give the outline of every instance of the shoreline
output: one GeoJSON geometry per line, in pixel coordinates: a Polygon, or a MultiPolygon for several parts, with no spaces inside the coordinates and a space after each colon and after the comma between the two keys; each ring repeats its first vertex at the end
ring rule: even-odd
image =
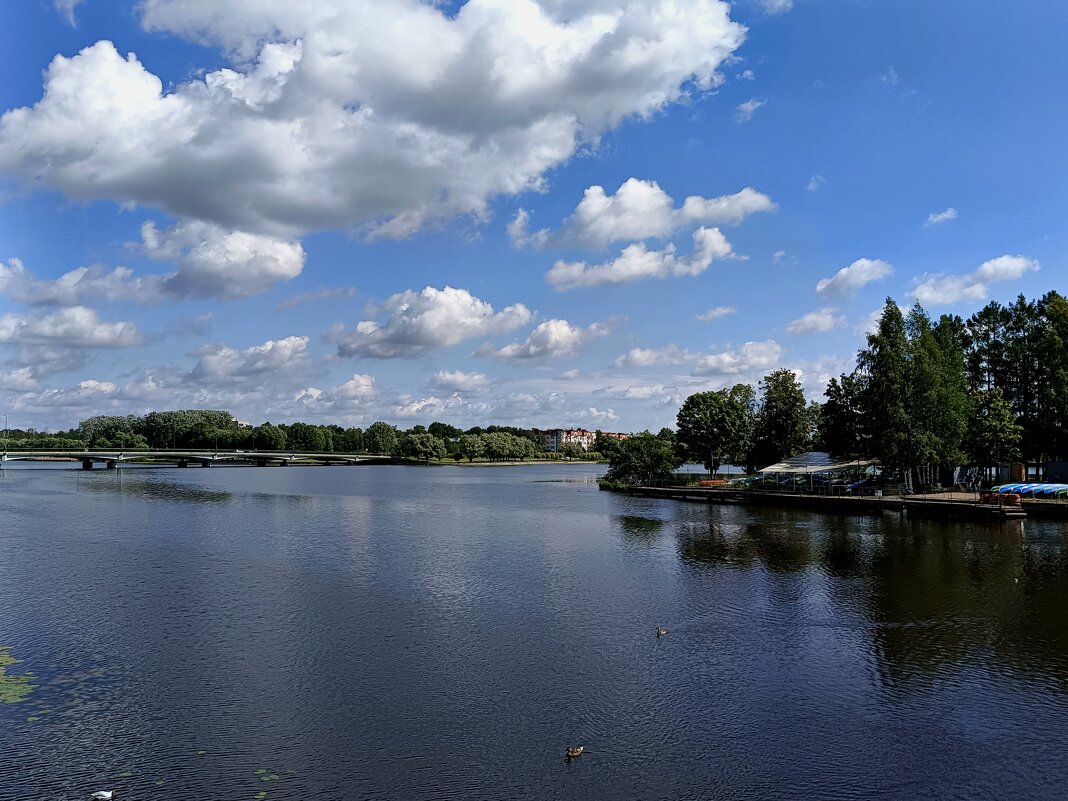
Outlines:
{"type": "Polygon", "coordinates": [[[978,501],[940,498],[936,496],[860,496],[830,496],[776,493],[761,493],[713,488],[683,487],[647,487],[637,486],[605,491],[613,491],[630,496],[713,504],[791,508],[824,513],[854,515],[878,515],[888,512],[904,513],[929,518],[976,520],[994,522],[1025,519],[1030,516],[1068,519],[1068,503],[1047,501],[1022,501],[1020,506],[984,504],[978,501]]]}

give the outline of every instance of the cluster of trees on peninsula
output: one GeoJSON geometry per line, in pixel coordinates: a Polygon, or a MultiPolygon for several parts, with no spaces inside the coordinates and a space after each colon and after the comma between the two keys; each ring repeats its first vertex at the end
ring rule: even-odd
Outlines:
{"type": "Polygon", "coordinates": [[[575,444],[566,444],[559,454],[545,454],[542,435],[537,430],[503,426],[474,427],[464,430],[439,421],[402,430],[384,421],[376,422],[365,428],[304,423],[243,425],[229,412],[217,410],[155,411],[142,416],[96,416],[85,419],[74,429],[53,434],[11,429],[0,442],[0,446],[9,449],[99,449],[118,448],[126,450],[170,449],[247,450],[273,451],[282,450],[324,453],[373,453],[426,461],[446,459],[503,461],[568,457],[601,458],[597,452],[587,453],[575,444]]]}
{"type": "Polygon", "coordinates": [[[992,466],[1018,460],[1034,465],[1068,457],[1068,300],[1054,291],[1033,302],[1022,296],[1007,306],[993,301],[967,319],[946,314],[934,321],[918,303],[905,312],[888,297],[876,328],[858,354],[854,371],[829,380],[823,403],[808,402],[794,372],[782,368],[764,377],[757,391],[749,384],[689,396],[678,411],[674,451],[668,447],[670,431],[632,437],[610,456],[609,478],[622,481],[662,479],[686,460],[701,462],[713,473],[725,462],[754,469],[813,448],[845,457],[860,455],[875,457],[889,473],[905,482],[933,483],[939,474],[961,465],[992,466]]]}

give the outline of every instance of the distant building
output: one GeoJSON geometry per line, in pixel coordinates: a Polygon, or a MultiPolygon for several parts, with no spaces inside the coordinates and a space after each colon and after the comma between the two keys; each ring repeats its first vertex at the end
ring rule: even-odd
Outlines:
{"type": "Polygon", "coordinates": [[[626,439],[629,435],[624,433],[610,432],[593,432],[583,429],[552,429],[539,432],[543,436],[544,449],[549,452],[560,452],[566,444],[574,444],[586,451],[592,450],[598,433],[602,436],[618,440],[626,439]]]}

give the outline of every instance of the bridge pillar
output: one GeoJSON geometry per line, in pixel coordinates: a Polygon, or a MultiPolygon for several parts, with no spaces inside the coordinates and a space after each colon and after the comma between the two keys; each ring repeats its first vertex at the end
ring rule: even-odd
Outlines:
{"type": "Polygon", "coordinates": [[[205,468],[211,467],[211,463],[207,461],[201,461],[200,463],[200,467],[205,468]]]}
{"type": "Polygon", "coordinates": [[[290,464],[289,460],[283,460],[279,463],[281,467],[288,467],[290,464]]]}
{"type": "Polygon", "coordinates": [[[82,459],[82,470],[92,470],[94,466],[93,460],[89,459],[82,459]]]}
{"type": "Polygon", "coordinates": [[[106,469],[111,470],[116,469],[118,463],[114,460],[108,460],[106,463],[106,469]]]}
{"type": "Polygon", "coordinates": [[[178,463],[178,467],[183,468],[187,468],[189,465],[187,460],[179,460],[178,463]]]}

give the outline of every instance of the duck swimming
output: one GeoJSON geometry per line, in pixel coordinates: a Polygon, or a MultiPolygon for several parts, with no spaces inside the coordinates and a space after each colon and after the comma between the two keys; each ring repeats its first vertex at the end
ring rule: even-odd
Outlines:
{"type": "Polygon", "coordinates": [[[656,635],[658,638],[667,634],[669,632],[663,628],[658,626],[656,629],[656,635]]]}
{"type": "Polygon", "coordinates": [[[567,759],[571,759],[576,758],[582,755],[584,751],[584,746],[568,746],[565,751],[565,755],[567,759]]]}

